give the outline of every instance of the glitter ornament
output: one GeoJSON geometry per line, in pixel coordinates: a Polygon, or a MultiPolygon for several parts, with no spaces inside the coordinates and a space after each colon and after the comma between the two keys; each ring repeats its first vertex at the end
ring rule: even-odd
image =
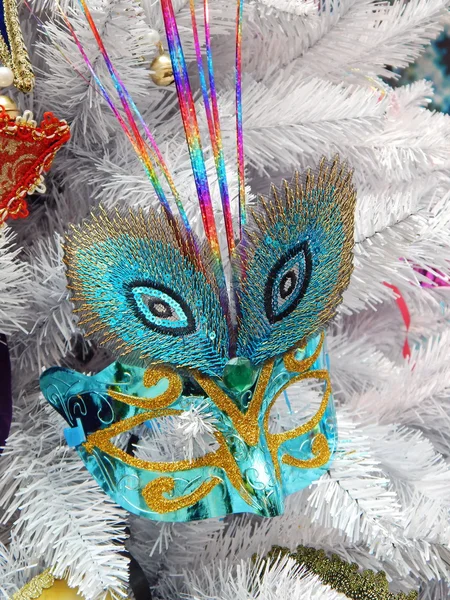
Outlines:
{"type": "Polygon", "coordinates": [[[265,559],[272,563],[282,557],[288,557],[296,561],[298,565],[319,576],[322,582],[328,585],[338,592],[342,593],[350,600],[417,600],[418,596],[417,591],[412,591],[407,594],[403,593],[397,594],[390,592],[386,575],[383,571],[375,572],[370,570],[360,571],[357,564],[347,562],[336,555],[328,557],[323,550],[302,546],[298,546],[296,550],[292,552],[288,549],[274,546],[265,559]]]}
{"type": "Polygon", "coordinates": [[[55,581],[51,588],[43,590],[42,594],[39,596],[39,600],[83,600],[83,596],[77,593],[76,589],[69,587],[66,581],[60,579],[55,581]]]}
{"type": "Polygon", "coordinates": [[[174,83],[174,77],[170,55],[164,51],[162,44],[158,45],[159,49],[159,53],[150,64],[150,77],[155,84],[162,87],[168,86],[174,83]]]}

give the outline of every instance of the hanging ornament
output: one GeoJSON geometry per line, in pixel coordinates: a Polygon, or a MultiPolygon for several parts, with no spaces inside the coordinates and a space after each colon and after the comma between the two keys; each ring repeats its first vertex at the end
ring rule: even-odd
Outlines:
{"type": "Polygon", "coordinates": [[[40,376],[42,394],[68,424],[63,434],[101,487],[118,505],[139,516],[163,522],[185,522],[246,512],[271,517],[283,514],[286,496],[304,488],[327,471],[337,444],[336,418],[331,389],[324,328],[335,314],[352,274],[355,191],[350,170],[338,158],[321,160],[314,170],[294,174],[291,185],[285,181],[280,191],[272,185],[270,196],[259,198],[251,212],[246,209],[241,80],[242,1],[238,0],[236,44],[236,132],[239,181],[239,230],[242,238],[237,246],[225,167],[206,1],[204,5],[208,78],[204,72],[194,6],[191,15],[200,84],[220,191],[227,255],[222,252],[202,144],[194,98],[171,0],[161,0],[167,39],[179,103],[203,227],[202,239],[195,235],[172,176],[152,134],[113,65],[85,0],[82,8],[119,96],[126,121],[98,76],[67,15],[62,14],[100,90],[145,167],[162,208],[111,216],[103,210],[72,230],[65,243],[66,274],[81,328],[112,354],[116,361],[94,376],[55,366],[40,376]],[[145,423],[147,431],[159,431],[166,416],[176,422],[200,407],[210,418],[207,428],[214,443],[195,435],[206,451],[195,456],[185,449],[160,453],[160,461],[146,460],[132,450],[138,426],[145,423]],[[321,401],[299,425],[291,404],[294,384],[310,380],[320,381],[321,401]],[[229,260],[231,276],[227,283],[223,259],[229,260]],[[164,177],[174,202],[169,200],[159,174],[164,177]],[[276,425],[279,414],[284,414],[282,431],[276,425]],[[124,445],[115,445],[118,434],[123,434],[124,445]]]}
{"type": "MultiPolygon", "coordinates": [[[[74,588],[69,587],[66,581],[62,579],[57,579],[51,574],[50,570],[47,570],[35,577],[13,596],[10,600],[84,600],[84,596],[80,595],[74,588]]],[[[112,596],[109,592],[104,600],[112,600],[112,596]]]]}
{"type": "Polygon", "coordinates": [[[12,70],[8,67],[0,67],[0,87],[2,88],[9,87],[13,84],[14,80],[14,74],[12,70]]]}
{"type": "Polygon", "coordinates": [[[428,288],[445,287],[450,287],[449,279],[447,275],[437,269],[431,270],[415,267],[415,270],[426,278],[420,282],[420,286],[428,288]]]}
{"type": "MultiPolygon", "coordinates": [[[[70,138],[69,127],[65,121],[60,121],[54,117],[52,113],[45,113],[43,122],[38,126],[30,111],[25,111],[22,116],[15,102],[8,95],[0,95],[0,226],[9,218],[22,218],[28,215],[26,195],[38,192],[46,192],[42,173],[49,170],[57,150],[70,138]]],[[[0,89],[15,85],[21,92],[30,92],[34,86],[34,76],[21,32],[16,0],[0,0],[0,61],[4,63],[0,68],[0,89]]]]}
{"type": "Polygon", "coordinates": [[[34,86],[34,76],[26,48],[24,43],[19,20],[16,0],[0,0],[1,4],[0,17],[0,59],[4,66],[0,68],[0,87],[8,87],[14,84],[21,92],[30,92],[34,86]]]}
{"type": "Polygon", "coordinates": [[[154,58],[150,66],[150,77],[155,84],[162,87],[170,86],[174,82],[174,78],[171,59],[169,54],[165,51],[161,42],[157,44],[159,52],[158,56],[154,58]]]}
{"type": "Polygon", "coordinates": [[[70,138],[70,130],[66,121],[60,121],[50,112],[45,113],[42,122],[38,126],[30,111],[25,111],[23,115],[13,118],[17,108],[9,98],[2,96],[0,100],[0,226],[9,218],[17,219],[26,217],[29,213],[26,199],[26,195],[36,192],[46,192],[42,173],[49,170],[57,150],[70,138]]]}
{"type": "Polygon", "coordinates": [[[12,119],[15,119],[20,113],[18,108],[15,102],[9,97],[5,95],[0,95],[0,106],[2,106],[6,112],[8,116],[12,119]]]}

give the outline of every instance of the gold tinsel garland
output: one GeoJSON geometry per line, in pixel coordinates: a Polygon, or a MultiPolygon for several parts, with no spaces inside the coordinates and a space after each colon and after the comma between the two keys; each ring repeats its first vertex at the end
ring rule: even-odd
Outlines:
{"type": "Polygon", "coordinates": [[[293,553],[289,549],[275,546],[266,557],[269,563],[276,561],[279,557],[288,556],[311,572],[317,575],[323,583],[328,585],[336,591],[345,594],[350,600],[417,600],[418,595],[416,591],[412,591],[407,594],[401,593],[397,594],[390,592],[385,572],[375,572],[370,570],[360,571],[358,565],[354,563],[348,563],[336,555],[328,557],[323,550],[319,550],[299,545],[293,553]]]}

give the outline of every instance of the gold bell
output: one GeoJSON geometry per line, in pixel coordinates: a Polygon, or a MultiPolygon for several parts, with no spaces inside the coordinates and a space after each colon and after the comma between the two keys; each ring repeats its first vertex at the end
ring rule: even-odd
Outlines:
{"type": "Polygon", "coordinates": [[[155,84],[163,87],[171,85],[174,81],[171,59],[169,54],[165,52],[161,43],[158,44],[159,54],[153,60],[150,65],[150,77],[155,84]]]}
{"type": "Polygon", "coordinates": [[[5,95],[0,95],[0,106],[3,106],[6,112],[11,119],[15,119],[20,113],[18,108],[16,104],[12,99],[5,95]]]}

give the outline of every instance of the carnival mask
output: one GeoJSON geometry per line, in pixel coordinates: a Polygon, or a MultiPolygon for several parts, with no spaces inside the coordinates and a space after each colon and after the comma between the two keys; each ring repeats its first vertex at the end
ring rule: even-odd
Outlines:
{"type": "Polygon", "coordinates": [[[82,326],[121,359],[91,378],[64,368],[52,368],[42,375],[41,386],[46,399],[82,437],[74,439],[79,453],[94,478],[116,502],[131,512],[157,520],[186,521],[246,511],[270,517],[282,513],[284,496],[303,488],[320,475],[329,461],[336,442],[336,429],[322,328],[334,314],[350,276],[352,263],[354,195],[349,173],[335,160],[330,166],[323,162],[316,177],[310,173],[259,203],[235,253],[236,272],[246,273],[237,284],[238,319],[235,340],[221,305],[213,258],[205,248],[201,257],[173,229],[166,219],[153,212],[110,216],[102,213],[74,230],[65,247],[69,287],[82,326]],[[197,406],[212,417],[214,445],[201,456],[164,462],[139,456],[115,438],[140,426],[158,431],[162,419],[174,418],[197,406]],[[275,401],[295,383],[306,379],[320,381],[322,399],[314,414],[297,426],[272,433],[268,424],[275,401]]]}
{"type": "MultiPolygon", "coordinates": [[[[229,261],[224,263],[218,234],[192,94],[171,0],[161,0],[168,44],[204,230],[202,239],[195,235],[163,157],[111,63],[85,2],[81,3],[131,124],[131,130],[117,117],[126,134],[132,137],[160,202],[160,210],[109,214],[102,210],[66,237],[65,258],[71,298],[85,333],[110,350],[117,361],[96,375],[88,376],[63,368],[51,368],[41,376],[41,388],[47,400],[67,421],[66,437],[101,487],[121,506],[140,516],[162,521],[187,521],[242,512],[271,516],[283,513],[284,497],[308,485],[324,471],[334,451],[337,436],[323,329],[335,313],[351,275],[355,196],[350,173],[337,157],[331,163],[323,159],[317,171],[297,175],[279,191],[274,188],[268,198],[259,198],[250,212],[246,208],[243,154],[240,49],[242,25],[242,4],[239,0],[236,43],[236,107],[239,195],[239,234],[235,234],[223,155],[212,61],[208,60],[210,90],[206,89],[201,56],[197,62],[220,191],[229,261]],[[155,169],[154,160],[169,186],[179,214],[174,214],[155,169]],[[181,420],[195,416],[190,434],[178,426],[181,420]],[[145,141],[130,118],[134,112],[147,135],[145,141]],[[318,389],[299,392],[299,387],[314,382],[318,389]]],[[[191,6],[195,49],[201,52],[193,2],[191,6]]],[[[118,116],[104,85],[98,88],[118,116]]],[[[210,36],[206,35],[206,50],[211,59],[210,36]]],[[[84,49],[80,50],[97,79],[84,49]]],[[[210,28],[205,7],[205,29],[210,28]]]]}

